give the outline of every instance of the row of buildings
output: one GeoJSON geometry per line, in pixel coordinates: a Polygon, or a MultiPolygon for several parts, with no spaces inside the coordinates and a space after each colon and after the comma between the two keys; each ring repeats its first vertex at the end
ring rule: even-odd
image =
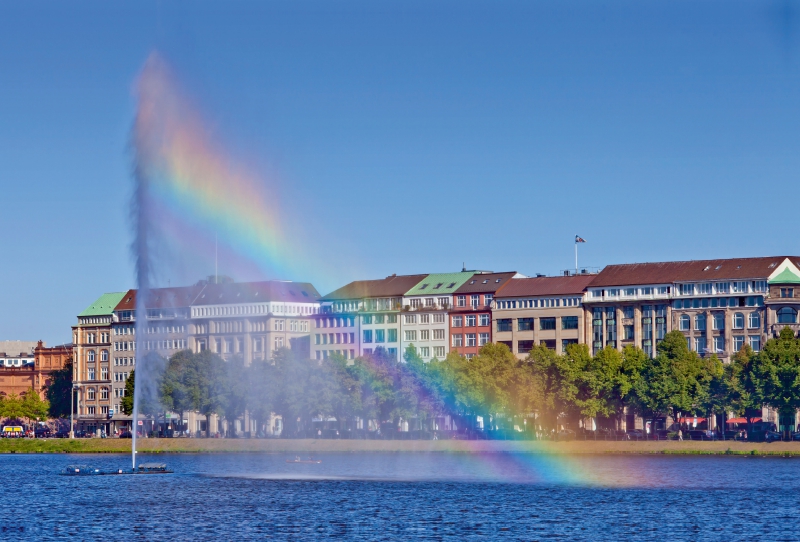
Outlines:
{"type": "MultiPolygon", "coordinates": [[[[166,356],[185,348],[198,352],[209,348],[224,358],[240,355],[247,363],[268,357],[280,347],[303,348],[312,359],[323,360],[336,353],[350,359],[381,349],[398,358],[412,344],[424,360],[441,359],[452,352],[472,358],[486,342],[504,343],[521,359],[537,344],[561,353],[572,343],[586,343],[594,353],[606,347],[638,346],[653,357],[664,334],[675,329],[684,333],[689,347],[702,355],[715,354],[725,361],[746,343],[758,352],[764,342],[787,326],[799,333],[800,287],[800,257],[775,257],[612,265],[599,272],[529,277],[516,272],[468,271],[412,275],[392,275],[381,279],[355,281],[321,297],[312,284],[283,281],[237,283],[212,277],[192,286],[154,289],[143,303],[145,314],[137,314],[136,290],[105,294],[80,314],[73,328],[74,378],[78,392],[78,428],[111,433],[131,424],[119,409],[126,378],[136,366],[137,350],[155,351],[166,356]]],[[[185,420],[193,430],[204,430],[202,419],[185,420]]],[[[245,432],[253,428],[236,425],[245,432]]]]}

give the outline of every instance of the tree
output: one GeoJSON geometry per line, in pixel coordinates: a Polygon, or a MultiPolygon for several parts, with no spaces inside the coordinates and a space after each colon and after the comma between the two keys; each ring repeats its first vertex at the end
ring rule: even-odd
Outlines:
{"type": "Polygon", "coordinates": [[[67,359],[63,368],[52,372],[50,378],[50,382],[45,388],[45,392],[46,398],[49,404],[49,416],[52,418],[66,418],[70,417],[72,405],[73,405],[71,394],[73,393],[73,369],[72,358],[67,359]]]}
{"type": "Polygon", "coordinates": [[[41,399],[40,395],[31,386],[27,391],[22,399],[21,404],[23,415],[26,418],[31,422],[48,419],[49,403],[46,401],[41,399]]]}
{"type": "Polygon", "coordinates": [[[744,345],[742,349],[733,355],[730,363],[724,367],[725,406],[738,416],[744,417],[746,421],[748,434],[752,431],[753,418],[762,416],[760,411],[765,401],[763,394],[765,387],[757,356],[749,345],[744,345]]]}
{"type": "Polygon", "coordinates": [[[10,394],[12,395],[5,396],[0,403],[0,418],[13,419],[21,419],[25,417],[25,412],[22,405],[22,399],[15,394],[10,394]]]}
{"type": "Polygon", "coordinates": [[[121,400],[120,406],[122,411],[125,415],[130,416],[133,414],[134,406],[135,375],[135,370],[132,370],[125,383],[124,394],[121,400]]]}
{"type": "Polygon", "coordinates": [[[781,420],[780,426],[794,425],[794,414],[800,406],[800,340],[794,337],[794,332],[786,326],[781,332],[778,338],[768,340],[759,354],[756,369],[759,374],[758,378],[763,382],[763,399],[766,404],[778,410],[781,420]]]}
{"type": "Polygon", "coordinates": [[[185,412],[192,409],[193,403],[192,394],[196,393],[197,377],[193,353],[187,349],[178,352],[169,358],[160,386],[160,402],[164,409],[178,413],[182,424],[185,412]]]}

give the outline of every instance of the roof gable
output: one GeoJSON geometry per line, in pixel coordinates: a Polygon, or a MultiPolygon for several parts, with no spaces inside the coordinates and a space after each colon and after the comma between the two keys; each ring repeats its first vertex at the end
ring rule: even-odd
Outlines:
{"type": "Polygon", "coordinates": [[[115,292],[113,293],[106,293],[99,297],[98,299],[82,312],[77,316],[79,317],[109,315],[112,314],[116,306],[123,298],[126,294],[126,292],[115,292]]]}
{"type": "Polygon", "coordinates": [[[441,295],[451,295],[476,274],[472,272],[458,272],[456,273],[438,273],[428,275],[406,292],[404,296],[441,295]]]}
{"type": "Polygon", "coordinates": [[[800,270],[790,259],[786,258],[775,270],[768,280],[768,284],[800,284],[800,270]]]}

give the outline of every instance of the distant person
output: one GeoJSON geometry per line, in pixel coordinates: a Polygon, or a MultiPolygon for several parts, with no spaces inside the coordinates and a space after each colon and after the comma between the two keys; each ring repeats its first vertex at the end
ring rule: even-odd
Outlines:
{"type": "Polygon", "coordinates": [[[677,436],[678,434],[678,439],[679,441],[683,441],[683,433],[682,429],[679,428],[678,431],[677,436]]]}

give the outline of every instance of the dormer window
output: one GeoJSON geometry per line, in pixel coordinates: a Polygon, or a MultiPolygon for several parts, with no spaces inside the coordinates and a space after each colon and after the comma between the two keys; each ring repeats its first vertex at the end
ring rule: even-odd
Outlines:
{"type": "Polygon", "coordinates": [[[483,282],[483,284],[487,284],[488,283],[488,279],[485,279],[483,282]]]}
{"type": "Polygon", "coordinates": [[[419,288],[422,290],[426,289],[428,285],[429,284],[424,284],[419,288]]]}

